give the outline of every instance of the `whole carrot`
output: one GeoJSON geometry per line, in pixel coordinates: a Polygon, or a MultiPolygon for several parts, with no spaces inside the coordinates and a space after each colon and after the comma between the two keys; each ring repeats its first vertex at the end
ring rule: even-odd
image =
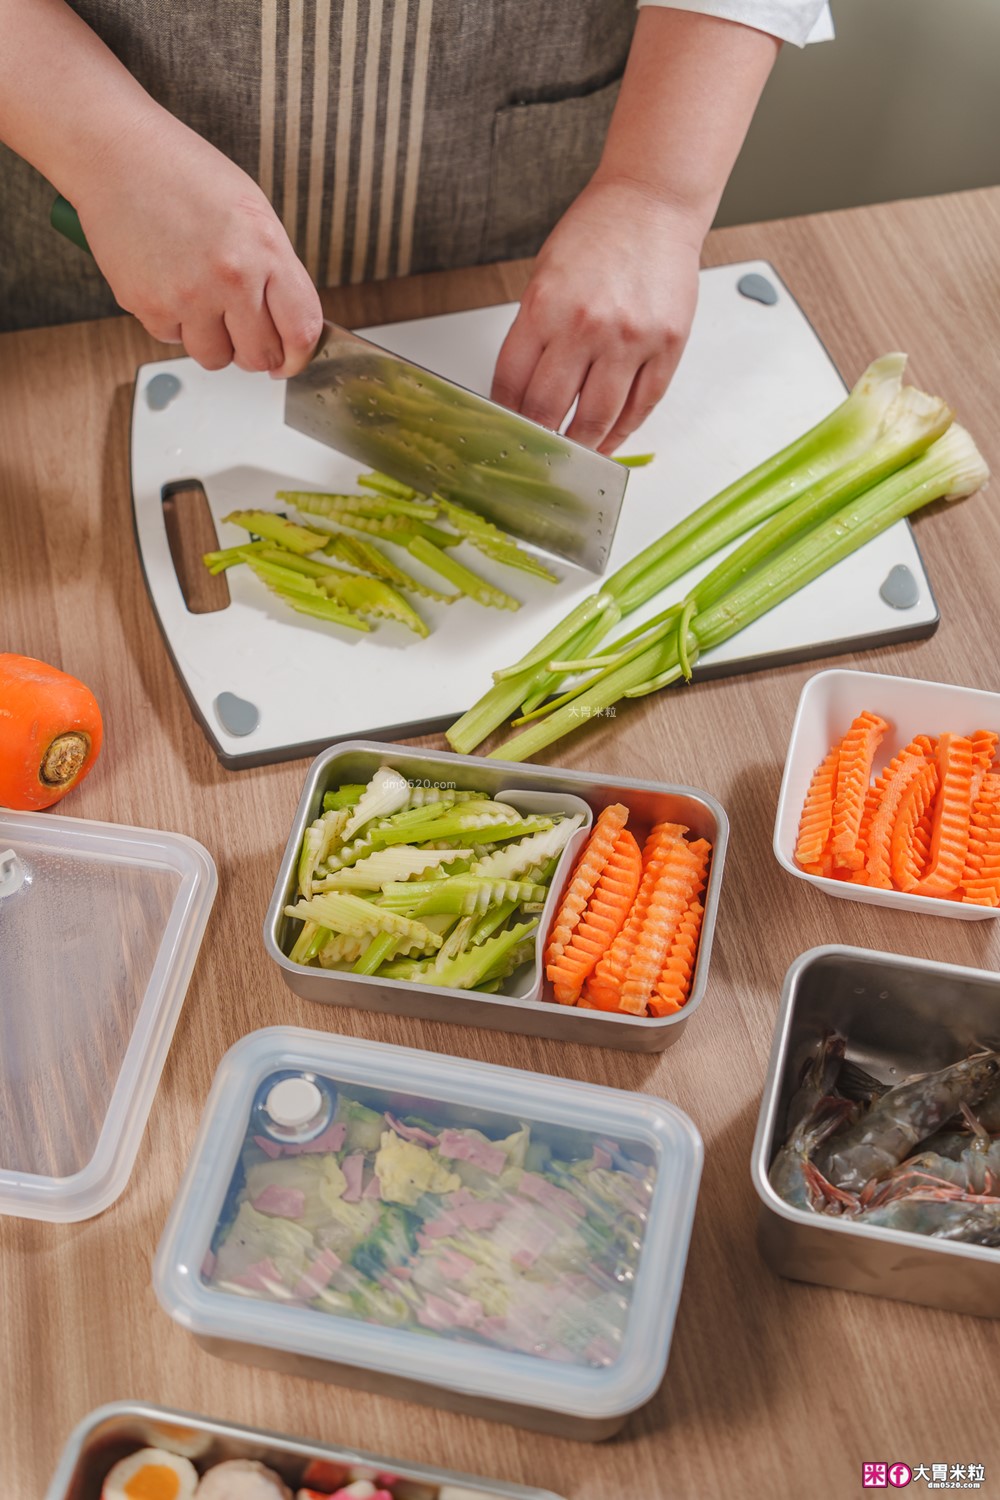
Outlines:
{"type": "Polygon", "coordinates": [[[13,653],[0,653],[0,805],[17,810],[40,810],[55,804],[86,777],[100,754],[104,727],[98,703],[89,689],[78,680],[45,663],[13,653]]]}

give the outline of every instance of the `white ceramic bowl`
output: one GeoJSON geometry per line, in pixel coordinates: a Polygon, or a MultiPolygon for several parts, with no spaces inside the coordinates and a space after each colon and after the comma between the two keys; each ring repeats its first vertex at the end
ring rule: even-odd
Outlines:
{"type": "Polygon", "coordinates": [[[919,733],[935,736],[947,731],[967,735],[981,729],[1000,730],[1000,694],[953,685],[859,671],[832,669],[814,675],[803,686],[791,734],[777,809],[773,842],[775,856],[786,871],[835,897],[930,915],[965,920],[978,920],[1000,915],[1000,910],[961,902],[870,887],[810,874],[796,866],[794,854],[800,816],[811,777],[832,746],[845,733],[854,718],[864,710],[881,715],[890,726],[876,756],[874,768],[876,775],[894,754],[919,733]]]}

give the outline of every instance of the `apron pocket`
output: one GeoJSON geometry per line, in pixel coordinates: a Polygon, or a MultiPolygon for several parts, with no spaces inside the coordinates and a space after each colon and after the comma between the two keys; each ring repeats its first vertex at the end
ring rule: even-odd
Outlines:
{"type": "Polygon", "coordinates": [[[550,230],[588,182],[598,164],[620,84],[620,78],[594,91],[553,102],[514,104],[497,110],[494,118],[489,196],[480,257],[481,262],[533,256],[550,230]]]}

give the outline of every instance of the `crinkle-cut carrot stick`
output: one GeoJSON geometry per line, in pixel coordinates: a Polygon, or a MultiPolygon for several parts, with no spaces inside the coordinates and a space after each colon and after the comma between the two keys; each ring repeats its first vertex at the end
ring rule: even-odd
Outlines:
{"type": "Polygon", "coordinates": [[[887,721],[866,711],[856,718],[841,742],[832,819],[831,849],[838,865],[849,870],[860,869],[864,863],[864,855],[858,847],[858,836],[875,753],[888,727],[887,721]]]}
{"type": "Polygon", "coordinates": [[[546,965],[560,957],[579,923],[601,873],[611,855],[617,838],[627,821],[628,808],[621,804],[612,804],[602,810],[570,878],[566,893],[554,920],[544,956],[546,965]]]}
{"type": "Polygon", "coordinates": [[[919,749],[916,753],[911,745],[892,760],[877,780],[873,791],[877,800],[877,809],[868,832],[865,871],[869,885],[882,889],[892,889],[892,877],[890,861],[890,845],[893,828],[902,797],[911,781],[927,764],[932,764],[919,749]]]}
{"type": "Polygon", "coordinates": [[[840,750],[838,745],[833,746],[819,767],[814,771],[807,793],[800,821],[794,857],[797,864],[808,873],[820,874],[823,860],[830,838],[840,750]]]}
{"type": "Polygon", "coordinates": [[[971,904],[993,907],[1000,906],[1000,775],[989,773],[984,778],[980,792],[973,809],[970,827],[969,849],[962,878],[963,900],[971,904]]]}
{"type": "Polygon", "coordinates": [[[643,865],[647,864],[651,858],[665,850],[669,850],[680,841],[683,841],[689,830],[686,825],[663,822],[652,826],[643,846],[643,865]]]}
{"type": "Polygon", "coordinates": [[[598,1009],[618,1010],[620,994],[645,916],[652,898],[658,876],[676,841],[662,834],[654,842],[651,834],[644,847],[644,868],[634,903],[624,924],[608,949],[596,965],[586,985],[584,994],[598,1009]]]}
{"type": "Polygon", "coordinates": [[[658,1017],[679,1011],[688,1000],[704,911],[702,903],[696,898],[689,905],[683,916],[648,1003],[650,1014],[658,1017]]]}
{"type": "Polygon", "coordinates": [[[919,879],[923,876],[929,861],[934,815],[933,800],[917,823],[914,829],[912,842],[913,850],[913,868],[919,879]]]}
{"type": "Polygon", "coordinates": [[[608,861],[598,880],[591,898],[563,953],[546,966],[546,975],[554,985],[556,999],[562,1004],[572,1005],[578,1001],[585,981],[621,929],[635,900],[642,873],[642,855],[634,836],[625,828],[619,833],[608,861]]]}
{"type": "Polygon", "coordinates": [[[980,794],[984,779],[992,767],[1000,735],[992,731],[978,730],[970,737],[973,749],[973,763],[972,804],[974,805],[980,794]]]}
{"type": "Polygon", "coordinates": [[[702,839],[689,844],[679,841],[660,870],[621,990],[620,1009],[637,1016],[645,1014],[660,972],[678,932],[684,913],[703,886],[712,846],[702,839]]]}
{"type": "Polygon", "coordinates": [[[940,735],[937,751],[940,785],[934,811],[929,858],[924,872],[915,889],[919,895],[941,896],[956,889],[961,881],[968,853],[970,820],[973,812],[974,746],[970,738],[949,733],[940,735]]]}
{"type": "Polygon", "coordinates": [[[890,838],[890,867],[893,883],[897,890],[912,892],[920,880],[923,866],[921,850],[914,843],[915,831],[922,817],[932,806],[939,784],[939,771],[936,761],[928,759],[905,788],[899,803],[890,838]]]}

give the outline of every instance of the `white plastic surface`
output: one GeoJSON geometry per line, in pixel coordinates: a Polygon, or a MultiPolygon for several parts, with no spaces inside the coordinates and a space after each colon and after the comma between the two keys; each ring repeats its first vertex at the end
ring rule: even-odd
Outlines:
{"type": "Polygon", "coordinates": [[[214,898],[217,882],[214,863],[199,843],[179,835],[53,815],[0,811],[0,849],[13,851],[24,879],[0,901],[0,1213],[60,1222],[88,1219],[106,1209],[123,1191],[132,1168],[214,898]]]}
{"type": "MultiPolygon", "coordinates": [[[[247,540],[245,531],[221,521],[233,508],[275,508],[278,488],[354,490],[359,469],[351,460],[283,425],[283,385],[236,369],[209,374],[188,359],[146,365],[137,373],[132,424],[132,487],[140,552],[156,611],[185,684],[220,753],[238,763],[347,737],[452,721],[490,685],[491,671],[520,657],[598,584],[595,576],[558,562],[559,587],[497,565],[463,543],[455,556],[523,602],[517,614],[483,608],[467,600],[447,607],[413,599],[433,631],[422,641],[400,625],[383,622],[369,636],[340,630],[291,611],[244,567],[228,571],[231,605],[218,613],[189,614],[171,560],[162,510],[162,488],[190,478],[203,482],[221,547],[247,540]],[[221,692],[230,692],[260,708],[259,725],[244,737],[227,733],[213,705],[221,692]],[[165,409],[152,411],[144,395],[151,380],[169,371],[182,387],[165,409]]],[[[693,335],[667,397],[625,446],[628,453],[656,452],[655,462],[631,475],[608,570],[621,566],[676,521],[827,414],[845,395],[845,386],[805,316],[767,263],[753,262],[702,271],[693,335]],[[767,307],[738,293],[735,285],[747,271],[765,275],[777,288],[777,304],[767,307]]],[[[700,670],[736,670],[794,653],[819,656],[899,634],[929,633],[938,611],[911,532],[903,521],[700,661],[700,670]],[[920,598],[911,609],[896,610],[880,599],[879,588],[891,568],[901,563],[913,572],[920,598]]],[[[375,342],[480,392],[488,392],[496,356],[517,309],[508,305],[361,330],[375,342]]],[[[699,574],[694,570],[645,610],[648,615],[683,594],[699,574]]],[[[390,554],[414,575],[422,568],[391,546],[390,554]]]]}
{"type": "Polygon", "coordinates": [[[272,1088],[266,1100],[267,1112],[276,1125],[290,1129],[299,1129],[315,1119],[323,1105],[323,1095],[315,1084],[306,1079],[287,1078],[281,1081],[272,1088]]]}
{"type": "Polygon", "coordinates": [[[839,898],[940,917],[974,921],[998,916],[998,909],[850,883],[809,874],[795,865],[794,852],[800,815],[813,772],[859,713],[866,710],[887,719],[890,727],[877,754],[874,769],[876,775],[891,758],[918,734],[938,735],[947,731],[967,736],[982,728],[1000,730],[1000,694],[953,685],[859,671],[832,669],[813,675],[803,686],[790,738],[774,828],[773,849],[779,863],[791,874],[839,898]]]}
{"type": "Polygon", "coordinates": [[[653,1395],[663,1376],[681,1288],[702,1160],[702,1142],[690,1118],[662,1099],[351,1038],[291,1028],[272,1028],[246,1036],[225,1055],[213,1084],[189,1166],[157,1252],[153,1284],[164,1310],[193,1333],[393,1374],[476,1396],[594,1419],[630,1412],[653,1395]],[[605,1369],[567,1363],[335,1316],[311,1308],[238,1297],[207,1284],[200,1275],[245,1141],[253,1099],[269,1074],[287,1069],[327,1076],[339,1086],[366,1086],[495,1115],[509,1115],[528,1124],[569,1128],[612,1138],[653,1152],[657,1172],[621,1355],[605,1369]]]}

